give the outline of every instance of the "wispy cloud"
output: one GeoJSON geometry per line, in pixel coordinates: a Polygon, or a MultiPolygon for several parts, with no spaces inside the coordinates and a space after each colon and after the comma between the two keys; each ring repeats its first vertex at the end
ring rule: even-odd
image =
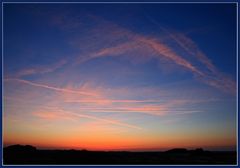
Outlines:
{"type": "MultiPolygon", "coordinates": [[[[81,48],[82,53],[80,55],[72,64],[76,65],[99,57],[120,56],[128,57],[132,60],[137,61],[142,59],[147,60],[158,57],[160,63],[164,58],[171,62],[172,62],[190,72],[196,77],[194,78],[201,82],[225,92],[225,93],[236,94],[236,81],[227,75],[221,72],[217,68],[208,57],[198,46],[192,39],[185,34],[174,30],[165,28],[151,17],[147,16],[148,19],[159,28],[164,37],[160,36],[156,37],[140,34],[97,16],[89,14],[83,16],[79,15],[72,16],[70,11],[65,10],[58,15],[52,13],[48,13],[50,23],[58,28],[67,32],[77,32],[81,28],[82,31],[81,38],[77,37],[70,39],[69,43],[74,44],[75,47],[81,48]],[[178,48],[173,47],[170,43],[174,43],[178,44],[178,48]],[[188,60],[185,55],[191,55],[192,57],[188,60]],[[186,53],[179,52],[179,48],[186,53]],[[200,62],[202,66],[198,66],[200,62]]],[[[30,68],[19,72],[20,76],[23,75],[34,74],[36,70],[30,68]]],[[[47,73],[50,70],[46,70],[47,73]]]]}
{"type": "Polygon", "coordinates": [[[144,128],[142,128],[138,126],[134,125],[119,121],[111,119],[107,119],[94,116],[93,115],[81,114],[74,112],[65,111],[60,109],[61,110],[55,111],[41,111],[33,112],[32,114],[37,117],[44,119],[51,120],[57,120],[68,119],[73,120],[77,118],[83,118],[100,121],[101,122],[110,124],[120,126],[126,127],[134,129],[142,130],[144,128]]]}
{"type": "MultiPolygon", "coordinates": [[[[25,84],[41,88],[45,88],[62,93],[51,96],[53,100],[44,105],[46,107],[54,105],[54,106],[58,105],[60,107],[71,107],[68,105],[74,106],[74,109],[77,109],[77,112],[81,113],[117,113],[121,114],[132,113],[138,114],[139,113],[145,114],[153,116],[162,116],[176,114],[188,114],[197,112],[201,111],[197,110],[188,109],[188,106],[192,104],[201,103],[201,100],[194,100],[186,99],[182,100],[174,99],[167,100],[155,99],[148,99],[148,94],[152,94],[152,92],[149,93],[141,89],[141,92],[137,93],[138,94],[145,93],[146,98],[142,99],[117,99],[117,97],[128,97],[125,92],[130,93],[129,90],[124,92],[120,91],[111,89],[111,94],[107,93],[108,88],[102,88],[91,87],[88,83],[74,90],[72,87],[68,86],[63,88],[59,88],[51,86],[28,81],[19,79],[5,79],[14,82],[16,81],[25,84]]],[[[208,99],[204,101],[209,101],[208,99]]],[[[133,91],[131,93],[134,94],[133,91]]]]}
{"type": "Polygon", "coordinates": [[[171,32],[166,29],[162,27],[160,28],[165,31],[170,37],[172,39],[189,54],[197,59],[197,61],[201,62],[203,65],[204,69],[202,69],[203,75],[201,79],[200,80],[209,85],[229,93],[234,94],[235,94],[236,90],[236,82],[228,76],[225,74],[221,72],[213,65],[211,60],[201,51],[195,42],[184,34],[175,31],[171,31],[171,32]]]}
{"type": "Polygon", "coordinates": [[[160,28],[163,30],[167,33],[170,37],[171,38],[178,44],[187,52],[191,55],[195,57],[207,67],[210,71],[215,72],[217,71],[216,67],[212,64],[211,60],[202,52],[192,39],[191,39],[184,34],[182,33],[171,31],[171,32],[166,29],[162,27],[160,28]]]}
{"type": "Polygon", "coordinates": [[[38,67],[34,67],[21,70],[20,71],[16,73],[16,77],[19,78],[30,75],[39,74],[43,74],[53,72],[58,69],[60,68],[68,62],[65,60],[61,60],[52,65],[38,67]]]}
{"type": "Polygon", "coordinates": [[[97,117],[89,115],[81,114],[74,113],[72,112],[68,112],[68,113],[81,118],[81,117],[86,118],[92,119],[108,123],[116,125],[123,126],[136,129],[142,130],[144,128],[139,127],[135,125],[129,124],[115,120],[111,120],[97,117]]]}
{"type": "Polygon", "coordinates": [[[158,53],[160,57],[164,56],[165,58],[169,59],[179,65],[184,67],[189,70],[199,75],[203,75],[204,74],[200,71],[190,63],[190,62],[183,58],[172,49],[165,44],[156,39],[150,38],[148,39],[144,37],[141,37],[141,38],[137,40],[139,40],[143,42],[148,45],[149,45],[158,53]]]}
{"type": "Polygon", "coordinates": [[[105,46],[99,49],[94,49],[97,51],[90,53],[86,54],[78,58],[78,60],[73,64],[78,64],[93,59],[101,57],[118,56],[127,55],[131,59],[137,59],[141,56],[147,58],[144,60],[155,57],[159,58],[159,61],[162,61],[162,58],[166,59],[187,70],[193,74],[198,80],[210,86],[214,87],[227,93],[235,94],[236,88],[236,82],[232,79],[218,70],[217,69],[206,55],[202,52],[194,41],[185,35],[181,33],[176,33],[172,31],[168,31],[163,28],[160,29],[169,37],[170,41],[166,42],[162,41],[161,37],[158,38],[140,34],[131,31],[103,19],[99,19],[99,23],[112,28],[109,32],[112,36],[108,38],[107,42],[108,46],[105,46]],[[180,48],[188,55],[195,57],[194,63],[192,62],[192,58],[188,60],[183,55],[179,53],[177,48],[172,47],[168,42],[173,42],[177,43],[180,48]],[[197,65],[202,62],[201,66],[197,65]],[[135,57],[134,55],[138,55],[139,57],[135,57]],[[122,37],[125,37],[123,41],[122,37]],[[141,52],[144,51],[144,54],[141,52]]]}
{"type": "MultiPolygon", "coordinates": [[[[75,64],[78,63],[82,63],[89,60],[100,57],[113,56],[118,56],[124,53],[132,52],[136,54],[137,55],[142,55],[141,51],[142,53],[143,49],[145,51],[143,57],[152,57],[156,54],[157,54],[159,58],[163,57],[193,72],[200,75],[203,75],[201,71],[200,71],[195,67],[188,61],[175,52],[175,51],[166,44],[165,44],[158,39],[151,37],[146,36],[135,33],[123,28],[116,25],[111,26],[117,30],[118,34],[111,39],[110,37],[108,41],[112,41],[113,44],[115,42],[113,41],[118,41],[121,36],[125,37],[125,41],[118,43],[114,45],[110,45],[109,47],[105,47],[95,52],[89,54],[84,57],[79,57],[75,64]]],[[[105,24],[112,24],[114,23],[106,22],[105,20],[105,24]]],[[[136,58],[134,59],[138,59],[138,57],[134,57],[136,58]]],[[[135,58],[133,57],[130,56],[128,57],[135,58]]],[[[111,33],[115,34],[114,32],[111,33]]]]}
{"type": "Polygon", "coordinates": [[[66,115],[66,114],[59,111],[52,111],[50,110],[49,112],[49,109],[45,109],[42,111],[37,111],[32,113],[34,116],[42,119],[51,120],[68,120],[68,119],[72,120],[75,118],[70,117],[72,116],[66,115]]]}
{"type": "MultiPolygon", "coordinates": [[[[148,93],[141,88],[141,92],[138,92],[138,95],[144,92],[146,97],[140,100],[134,99],[117,99],[117,97],[126,97],[130,96],[120,92],[119,93],[118,89],[112,90],[110,96],[107,92],[107,88],[100,88],[96,89],[92,88],[87,88],[99,94],[97,98],[90,97],[86,97],[74,96],[66,94],[62,95],[62,100],[60,96],[61,101],[70,105],[79,106],[78,111],[84,112],[113,113],[125,114],[126,113],[141,113],[154,116],[164,116],[170,114],[188,114],[202,111],[198,110],[194,110],[186,108],[190,105],[205,102],[210,100],[201,100],[183,99],[179,100],[179,99],[164,100],[160,98],[158,99],[147,99],[148,95],[153,93],[148,93]],[[115,96],[115,99],[111,98],[115,96]]],[[[130,93],[129,89],[127,92],[130,93]]],[[[133,91],[130,92],[134,94],[133,91]]]]}
{"type": "Polygon", "coordinates": [[[6,81],[14,81],[26,84],[37,87],[48,89],[55,91],[62,92],[73,93],[75,94],[86,95],[97,96],[94,94],[82,91],[75,90],[71,90],[69,89],[56,87],[43,84],[41,84],[33,82],[26,80],[15,78],[7,78],[3,80],[6,81]]]}

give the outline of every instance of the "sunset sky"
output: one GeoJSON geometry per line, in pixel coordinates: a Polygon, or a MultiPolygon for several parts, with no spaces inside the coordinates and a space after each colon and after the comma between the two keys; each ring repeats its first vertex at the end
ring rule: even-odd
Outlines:
{"type": "Polygon", "coordinates": [[[3,8],[4,50],[3,56],[4,84],[3,139],[4,145],[19,144],[27,144],[42,148],[103,150],[165,150],[178,147],[185,148],[202,148],[210,150],[234,150],[236,146],[236,4],[232,3],[216,4],[187,4],[168,4],[164,3],[148,4],[86,4],[81,3],[73,4],[15,4],[5,3],[3,8]]]}

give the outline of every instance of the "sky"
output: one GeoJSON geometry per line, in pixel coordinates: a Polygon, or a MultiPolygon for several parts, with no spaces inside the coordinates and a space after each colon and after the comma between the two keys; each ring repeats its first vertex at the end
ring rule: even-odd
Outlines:
{"type": "Polygon", "coordinates": [[[26,144],[35,146],[39,148],[58,149],[117,150],[143,151],[148,150],[166,150],[179,147],[188,149],[201,148],[209,150],[236,150],[236,4],[232,3],[215,4],[207,3],[195,4],[188,3],[124,4],[85,4],[81,3],[73,4],[49,3],[35,4],[11,4],[5,3],[3,7],[3,60],[4,80],[3,142],[5,146],[13,144],[26,144]]]}

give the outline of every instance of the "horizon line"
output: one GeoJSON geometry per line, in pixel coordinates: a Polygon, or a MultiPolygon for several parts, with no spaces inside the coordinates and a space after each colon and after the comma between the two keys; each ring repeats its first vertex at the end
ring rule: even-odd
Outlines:
{"type": "Polygon", "coordinates": [[[3,147],[2,149],[12,146],[16,146],[17,145],[25,147],[26,146],[30,146],[36,148],[36,150],[57,150],[61,151],[70,150],[81,151],[98,152],[166,152],[175,149],[183,149],[189,151],[187,152],[195,150],[200,149],[204,151],[224,151],[230,151],[237,152],[237,147],[238,146],[232,147],[236,149],[230,149],[231,147],[228,149],[224,149],[216,148],[215,150],[213,146],[212,148],[214,149],[209,149],[209,147],[187,147],[189,148],[183,147],[175,147],[165,148],[159,149],[161,148],[155,149],[151,148],[147,149],[127,148],[121,149],[110,149],[106,150],[102,149],[96,149],[79,148],[75,148],[65,147],[67,148],[61,147],[42,147],[33,145],[25,144],[26,145],[20,144],[13,144],[11,145],[3,145],[3,147]]]}

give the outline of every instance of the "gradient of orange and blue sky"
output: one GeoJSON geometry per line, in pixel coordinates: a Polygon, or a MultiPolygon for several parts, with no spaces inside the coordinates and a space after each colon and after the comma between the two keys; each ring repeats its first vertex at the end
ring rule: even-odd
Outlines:
{"type": "Polygon", "coordinates": [[[164,150],[177,147],[192,148],[200,147],[211,150],[234,150],[236,146],[236,4],[232,3],[219,4],[215,3],[155,4],[85,4],[81,3],[73,4],[11,4],[5,3],[3,8],[4,48],[4,96],[3,137],[4,145],[17,144],[28,144],[43,148],[103,150],[164,150]]]}

